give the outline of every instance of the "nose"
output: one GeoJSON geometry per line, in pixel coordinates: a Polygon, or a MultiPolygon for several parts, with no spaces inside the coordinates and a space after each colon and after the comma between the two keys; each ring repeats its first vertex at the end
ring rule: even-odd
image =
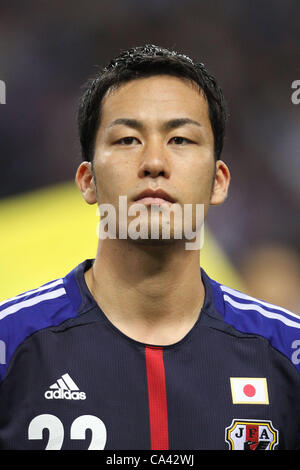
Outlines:
{"type": "Polygon", "coordinates": [[[163,176],[168,179],[170,175],[170,164],[169,159],[167,154],[167,150],[164,146],[163,143],[158,140],[153,138],[152,142],[148,142],[145,146],[142,156],[141,161],[139,168],[138,175],[141,178],[148,176],[155,178],[159,176],[163,176]]]}

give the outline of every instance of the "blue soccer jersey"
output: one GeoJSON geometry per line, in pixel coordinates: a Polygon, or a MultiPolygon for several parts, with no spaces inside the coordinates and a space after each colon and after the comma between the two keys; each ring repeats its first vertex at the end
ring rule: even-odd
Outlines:
{"type": "Polygon", "coordinates": [[[257,450],[298,449],[300,444],[300,317],[286,310],[253,298],[215,282],[201,269],[201,274],[205,289],[205,299],[197,322],[184,338],[174,344],[166,346],[151,346],[131,339],[116,328],[106,317],[91,294],[85,282],[84,273],[92,264],[94,260],[86,260],[64,277],[0,303],[0,449],[40,450],[45,449],[79,450],[92,449],[119,450],[213,450],[257,450]]]}

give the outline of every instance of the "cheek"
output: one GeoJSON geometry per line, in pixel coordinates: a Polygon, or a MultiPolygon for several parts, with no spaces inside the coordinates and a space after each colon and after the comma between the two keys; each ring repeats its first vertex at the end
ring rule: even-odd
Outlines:
{"type": "Polygon", "coordinates": [[[128,164],[119,165],[121,164],[119,162],[115,162],[112,157],[110,160],[106,159],[99,159],[95,165],[95,172],[97,184],[97,190],[99,199],[101,203],[112,202],[110,203],[118,202],[119,195],[126,195],[128,192],[128,188],[130,188],[130,180],[129,176],[131,171],[128,164]]]}
{"type": "Polygon", "coordinates": [[[213,184],[213,168],[205,166],[200,165],[198,166],[194,166],[194,170],[192,173],[190,170],[184,174],[182,173],[182,178],[180,184],[185,195],[185,203],[199,203],[208,204],[210,200],[211,193],[213,184]]]}

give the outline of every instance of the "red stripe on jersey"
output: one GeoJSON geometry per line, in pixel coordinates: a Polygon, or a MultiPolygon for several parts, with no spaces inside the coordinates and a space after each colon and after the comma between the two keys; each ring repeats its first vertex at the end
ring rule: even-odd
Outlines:
{"type": "Polygon", "coordinates": [[[159,347],[150,347],[146,346],[145,349],[146,364],[148,388],[149,408],[150,425],[151,445],[151,450],[169,450],[168,427],[167,404],[166,390],[165,373],[163,358],[163,349],[159,347]]]}
{"type": "Polygon", "coordinates": [[[255,450],[259,442],[259,426],[254,424],[250,424],[252,425],[246,425],[246,441],[250,443],[251,441],[254,443],[249,445],[250,450],[255,450]]]}

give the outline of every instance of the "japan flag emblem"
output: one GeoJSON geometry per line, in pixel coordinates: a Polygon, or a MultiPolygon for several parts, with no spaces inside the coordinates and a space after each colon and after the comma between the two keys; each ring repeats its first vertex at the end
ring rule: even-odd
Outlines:
{"type": "Polygon", "coordinates": [[[269,400],[267,382],[266,378],[258,378],[236,377],[231,377],[230,381],[232,397],[233,404],[258,404],[267,405],[269,404],[269,400]]]}

